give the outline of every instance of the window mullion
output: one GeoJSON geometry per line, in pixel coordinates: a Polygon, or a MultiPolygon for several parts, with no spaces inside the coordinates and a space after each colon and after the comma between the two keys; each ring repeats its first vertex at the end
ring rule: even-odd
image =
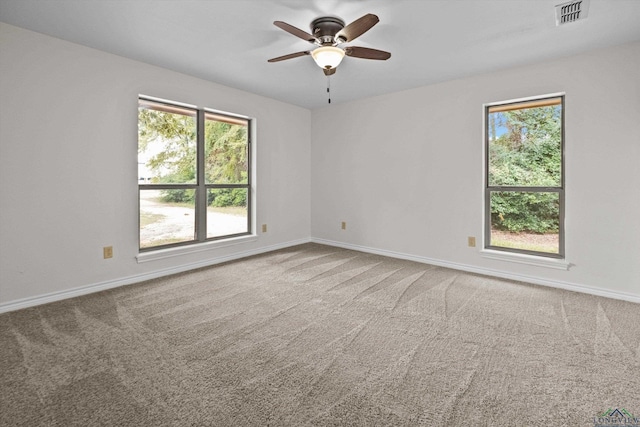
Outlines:
{"type": "Polygon", "coordinates": [[[484,192],[485,222],[484,226],[485,248],[557,258],[564,258],[565,228],[564,220],[565,214],[564,95],[554,95],[545,97],[524,99],[485,105],[484,128],[484,139],[485,187],[484,192]],[[548,186],[535,185],[540,183],[552,184],[548,186]]]}
{"type": "Polygon", "coordinates": [[[252,190],[250,137],[252,128],[250,119],[242,116],[203,109],[190,105],[140,96],[138,112],[138,162],[139,168],[138,185],[139,201],[138,205],[139,251],[145,251],[232,238],[250,234],[252,229],[252,190]],[[228,172],[208,175],[211,170],[204,170],[211,161],[211,166],[228,172]],[[243,150],[247,150],[246,163],[239,161],[243,150]],[[209,208],[208,200],[216,198],[215,207],[209,208]],[[219,184],[226,181],[239,183],[219,184]],[[212,147],[207,147],[207,141],[211,143],[212,147]]]}
{"type": "Polygon", "coordinates": [[[207,191],[205,183],[205,115],[203,110],[198,110],[197,121],[197,176],[196,203],[196,240],[201,241],[205,241],[207,236],[207,191]]]}
{"type": "Polygon", "coordinates": [[[559,192],[563,189],[560,187],[547,187],[525,186],[488,186],[487,189],[491,191],[499,191],[522,192],[559,192]]]}
{"type": "Polygon", "coordinates": [[[233,189],[236,188],[245,189],[243,188],[248,188],[251,186],[248,184],[206,184],[206,188],[211,189],[224,189],[229,188],[233,189]]]}

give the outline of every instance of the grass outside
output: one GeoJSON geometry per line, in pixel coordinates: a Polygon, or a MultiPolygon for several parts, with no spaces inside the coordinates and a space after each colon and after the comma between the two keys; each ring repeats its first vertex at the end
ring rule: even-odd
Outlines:
{"type": "Polygon", "coordinates": [[[148,212],[142,211],[140,213],[140,227],[142,228],[151,224],[162,221],[167,216],[160,214],[153,214],[148,212]]]}
{"type": "MultiPolygon", "coordinates": [[[[192,236],[188,237],[178,231],[178,235],[172,236],[163,231],[164,237],[156,236],[156,239],[152,236],[146,237],[141,242],[141,248],[155,247],[194,240],[192,236]]],[[[169,221],[168,225],[171,225],[171,219],[166,215],[145,211],[143,207],[140,212],[140,231],[155,224],[162,226],[164,222],[169,221]]],[[[247,208],[243,206],[215,207],[209,206],[207,209],[208,213],[212,213],[243,218],[247,218],[247,208]]],[[[184,208],[195,211],[194,203],[182,202],[165,202],[159,197],[145,199],[158,203],[163,207],[170,208],[184,208]]]]}
{"type": "Polygon", "coordinates": [[[163,245],[167,245],[177,243],[183,242],[190,241],[189,239],[179,238],[168,238],[164,239],[158,239],[146,242],[141,242],[141,248],[146,248],[155,247],[163,245]]]}
{"type": "Polygon", "coordinates": [[[513,233],[502,231],[492,230],[491,235],[491,245],[501,247],[549,253],[558,253],[559,249],[559,237],[558,233],[549,233],[545,234],[531,233],[513,233]]]}
{"type": "MultiPolygon", "coordinates": [[[[492,246],[525,250],[549,253],[558,253],[559,243],[558,233],[539,234],[535,233],[513,233],[502,231],[492,230],[491,241],[492,246]]],[[[243,216],[247,216],[247,208],[242,206],[214,207],[210,206],[206,209],[210,212],[214,212],[228,215],[243,216]]],[[[140,215],[140,227],[142,228],[154,223],[160,222],[167,216],[159,214],[154,214],[142,211],[140,215]]],[[[180,242],[185,240],[181,239],[165,239],[161,241],[155,241],[149,246],[154,246],[180,242]]],[[[171,203],[163,202],[163,204],[170,206],[190,208],[194,208],[193,204],[187,203],[171,203]]]]}
{"type": "MultiPolygon", "coordinates": [[[[141,211],[140,216],[140,229],[155,223],[162,222],[166,217],[166,215],[149,213],[150,212],[141,211]]],[[[182,238],[166,238],[164,239],[158,239],[150,241],[141,242],[141,248],[152,247],[171,244],[181,242],[186,240],[182,238]]]]}
{"type": "Polygon", "coordinates": [[[247,217],[247,208],[244,206],[239,206],[217,207],[210,206],[206,209],[210,212],[214,212],[229,215],[240,216],[247,217]]]}

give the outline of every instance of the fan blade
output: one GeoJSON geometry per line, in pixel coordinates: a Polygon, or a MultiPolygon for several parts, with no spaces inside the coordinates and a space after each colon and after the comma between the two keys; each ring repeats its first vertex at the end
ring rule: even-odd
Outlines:
{"type": "Polygon", "coordinates": [[[336,68],[332,68],[330,69],[323,69],[323,71],[326,76],[330,76],[336,73],[336,68]]]}
{"type": "Polygon", "coordinates": [[[276,62],[280,61],[294,58],[307,55],[310,55],[310,51],[301,51],[303,52],[299,52],[281,56],[279,57],[273,58],[268,60],[268,62],[276,62]]]}
{"type": "Polygon", "coordinates": [[[274,25],[287,32],[311,43],[316,43],[316,38],[312,35],[298,28],[286,23],[282,21],[274,21],[274,25]]]}
{"type": "Polygon", "coordinates": [[[347,47],[344,49],[346,55],[352,57],[367,59],[380,60],[386,60],[391,57],[391,53],[385,51],[374,49],[362,47],[347,47]]]}
{"type": "Polygon", "coordinates": [[[345,42],[349,42],[353,40],[363,34],[370,29],[379,22],[379,18],[373,14],[367,14],[349,24],[340,31],[338,33],[335,37],[345,40],[345,42]]]}

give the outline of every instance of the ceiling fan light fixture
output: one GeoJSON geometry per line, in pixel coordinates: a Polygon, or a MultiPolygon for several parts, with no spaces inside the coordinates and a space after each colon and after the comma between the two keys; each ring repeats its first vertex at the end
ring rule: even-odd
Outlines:
{"type": "Polygon", "coordinates": [[[332,69],[337,67],[340,63],[345,55],[345,51],[343,49],[333,46],[321,46],[312,51],[311,55],[318,66],[324,69],[332,69]]]}

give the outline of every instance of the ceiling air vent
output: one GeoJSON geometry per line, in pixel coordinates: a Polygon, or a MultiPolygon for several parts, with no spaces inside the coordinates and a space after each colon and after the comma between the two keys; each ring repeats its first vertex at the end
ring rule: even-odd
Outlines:
{"type": "Polygon", "coordinates": [[[587,18],[589,4],[589,0],[575,0],[555,6],[556,22],[556,26],[557,26],[587,18]]]}

